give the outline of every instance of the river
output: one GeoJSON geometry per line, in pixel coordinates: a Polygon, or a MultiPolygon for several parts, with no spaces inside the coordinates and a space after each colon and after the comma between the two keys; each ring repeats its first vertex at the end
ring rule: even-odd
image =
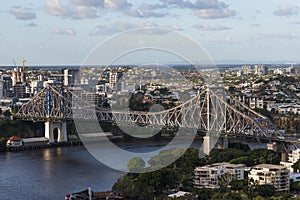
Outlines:
{"type": "MultiPolygon", "coordinates": [[[[20,199],[29,200],[41,199],[46,200],[55,200],[64,199],[65,194],[80,191],[90,187],[96,191],[110,190],[112,186],[124,173],[110,168],[102,164],[91,156],[84,146],[78,146],[74,147],[55,148],[32,151],[0,153],[0,200],[20,199]]],[[[126,148],[132,149],[136,152],[146,152],[160,148],[161,142],[151,142],[146,145],[122,145],[126,148]]],[[[250,148],[266,147],[266,144],[260,144],[250,143],[250,148]]],[[[201,142],[194,142],[192,146],[199,147],[201,142]]]]}

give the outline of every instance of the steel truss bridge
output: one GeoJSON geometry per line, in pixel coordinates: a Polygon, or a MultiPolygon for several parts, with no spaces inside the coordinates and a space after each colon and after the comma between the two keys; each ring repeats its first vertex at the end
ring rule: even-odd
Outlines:
{"type": "Polygon", "coordinates": [[[175,107],[165,110],[157,112],[121,111],[110,109],[105,109],[97,107],[94,103],[89,103],[80,98],[80,92],[67,87],[54,88],[53,86],[48,85],[29,101],[23,105],[15,115],[15,118],[23,120],[59,122],[69,120],[97,120],[100,122],[112,122],[128,124],[135,124],[141,126],[151,126],[185,128],[191,128],[203,131],[210,135],[237,137],[248,137],[267,140],[271,142],[277,142],[281,144],[281,149],[289,150],[298,146],[300,143],[297,139],[288,137],[276,129],[271,120],[246,106],[236,98],[226,93],[225,89],[221,87],[207,87],[192,98],[175,107]]]}

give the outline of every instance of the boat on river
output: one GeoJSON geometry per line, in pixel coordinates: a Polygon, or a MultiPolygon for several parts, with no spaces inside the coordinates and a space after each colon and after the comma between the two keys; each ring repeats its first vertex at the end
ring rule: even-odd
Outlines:
{"type": "Polygon", "coordinates": [[[89,189],[83,190],[84,191],[68,194],[66,194],[65,199],[66,200],[127,200],[126,195],[122,194],[124,193],[110,191],[96,192],[92,191],[91,188],[87,188],[89,189]]]}

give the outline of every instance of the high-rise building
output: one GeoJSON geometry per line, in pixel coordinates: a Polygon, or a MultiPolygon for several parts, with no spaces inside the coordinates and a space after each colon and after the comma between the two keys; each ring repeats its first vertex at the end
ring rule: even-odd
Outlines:
{"type": "Polygon", "coordinates": [[[263,65],[255,65],[254,68],[254,74],[260,76],[267,75],[268,73],[268,67],[267,67],[263,65]]]}
{"type": "Polygon", "coordinates": [[[245,65],[246,66],[242,66],[242,75],[247,76],[251,74],[252,73],[251,66],[245,65]]]}
{"type": "Polygon", "coordinates": [[[4,75],[0,74],[0,99],[3,99],[4,97],[4,85],[3,76],[4,75]]]}
{"type": "Polygon", "coordinates": [[[13,96],[12,81],[11,77],[6,75],[7,76],[2,76],[3,80],[3,87],[4,97],[11,97],[13,96]]]}
{"type": "Polygon", "coordinates": [[[14,86],[19,83],[25,83],[25,74],[22,68],[17,67],[13,69],[12,72],[12,85],[14,86]]]}
{"type": "Polygon", "coordinates": [[[122,78],[123,74],[124,73],[119,71],[115,72],[110,71],[109,76],[109,82],[110,90],[113,91],[120,91],[122,88],[122,81],[119,80],[122,78]]]}
{"type": "Polygon", "coordinates": [[[24,83],[18,83],[14,85],[13,88],[13,93],[15,98],[28,98],[30,95],[30,86],[28,84],[24,83]]]}

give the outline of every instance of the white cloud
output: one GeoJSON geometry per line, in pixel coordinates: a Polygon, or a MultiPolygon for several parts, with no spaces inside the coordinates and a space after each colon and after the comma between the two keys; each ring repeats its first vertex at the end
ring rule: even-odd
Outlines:
{"type": "Polygon", "coordinates": [[[131,6],[132,5],[128,3],[127,0],[104,0],[104,7],[109,9],[118,10],[127,8],[131,6]]]}
{"type": "Polygon", "coordinates": [[[277,10],[274,11],[274,14],[277,15],[282,16],[286,16],[297,15],[299,11],[299,7],[295,5],[284,4],[279,6],[278,6],[277,10]]]}
{"type": "Polygon", "coordinates": [[[52,15],[57,16],[68,17],[72,17],[73,13],[72,9],[68,6],[62,5],[59,0],[47,0],[46,3],[45,8],[46,12],[52,15]]]}
{"type": "Polygon", "coordinates": [[[104,3],[104,0],[72,0],[72,3],[78,6],[84,6],[99,7],[103,7],[104,3]]]}
{"type": "Polygon", "coordinates": [[[14,15],[17,18],[15,19],[22,20],[31,20],[36,18],[36,14],[27,9],[17,8],[18,9],[14,9],[10,10],[10,14],[14,15]]]}
{"type": "Polygon", "coordinates": [[[202,31],[220,31],[225,30],[229,30],[232,28],[225,26],[212,26],[208,24],[195,24],[193,27],[198,29],[202,31]]]}
{"type": "Polygon", "coordinates": [[[150,18],[152,17],[157,18],[161,18],[166,16],[167,15],[169,14],[165,13],[150,11],[143,11],[139,9],[129,8],[131,9],[124,10],[124,14],[132,17],[145,18],[150,18]]]}
{"type": "Polygon", "coordinates": [[[71,28],[67,28],[63,29],[54,29],[52,32],[52,34],[59,35],[68,35],[73,36],[77,34],[75,30],[71,28]]]}
{"type": "MultiPolygon", "coordinates": [[[[83,5],[83,3],[80,4],[76,1],[75,1],[67,5],[65,5],[61,4],[60,0],[47,0],[46,3],[45,9],[47,13],[51,15],[58,16],[65,18],[82,19],[90,18],[94,18],[98,17],[97,10],[94,6],[91,6],[83,5]]],[[[90,1],[90,4],[91,4],[92,1],[90,1]]],[[[87,4],[89,5],[88,3],[85,4],[87,4]]]]}
{"type": "Polygon", "coordinates": [[[161,3],[171,6],[179,8],[187,8],[192,9],[195,15],[201,18],[207,19],[226,18],[232,16],[236,14],[234,10],[227,8],[230,6],[225,3],[218,0],[198,0],[194,1],[184,0],[160,0],[161,3]]]}
{"type": "Polygon", "coordinates": [[[100,25],[96,27],[95,28],[94,30],[90,32],[91,37],[92,36],[103,35],[108,35],[113,34],[124,31],[136,28],[136,26],[130,23],[124,22],[116,22],[112,25],[100,25]]]}
{"type": "Polygon", "coordinates": [[[165,8],[168,6],[165,4],[150,4],[142,3],[139,7],[140,10],[156,10],[165,8]]]}
{"type": "Polygon", "coordinates": [[[235,16],[235,11],[227,8],[225,9],[210,9],[196,10],[195,9],[194,14],[200,18],[207,19],[212,19],[223,18],[227,18],[233,16],[235,16]]]}
{"type": "Polygon", "coordinates": [[[159,0],[164,4],[171,5],[179,8],[183,8],[198,9],[213,9],[226,8],[229,6],[224,3],[225,2],[220,2],[217,0],[198,0],[193,2],[188,0],[159,0]]]}
{"type": "Polygon", "coordinates": [[[128,31],[128,30],[140,28],[145,28],[140,30],[139,29],[139,33],[144,34],[164,34],[168,32],[169,31],[164,29],[169,29],[177,31],[182,31],[183,29],[179,26],[174,24],[172,25],[159,25],[153,22],[147,21],[141,21],[137,23],[119,22],[117,22],[112,25],[100,25],[98,26],[92,31],[90,33],[91,36],[104,35],[109,35],[117,33],[124,31],[128,31]]]}

